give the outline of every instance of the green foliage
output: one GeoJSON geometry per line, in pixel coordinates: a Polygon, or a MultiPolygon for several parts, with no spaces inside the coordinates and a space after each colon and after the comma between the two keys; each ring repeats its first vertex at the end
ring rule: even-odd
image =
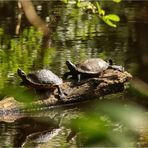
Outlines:
{"type": "Polygon", "coordinates": [[[120,20],[119,16],[118,16],[114,14],[109,14],[105,16],[105,19],[108,19],[112,21],[119,22],[120,20]]]}
{"type": "Polygon", "coordinates": [[[72,124],[73,130],[78,131],[79,131],[78,138],[80,140],[80,144],[81,146],[92,147],[109,147],[135,147],[137,143],[136,135],[140,134],[140,128],[147,128],[147,118],[144,114],[144,110],[137,106],[131,105],[125,106],[121,104],[112,103],[108,103],[106,102],[96,106],[96,108],[93,107],[92,112],[89,108],[89,112],[86,112],[84,116],[73,121],[72,124]]]}
{"type": "Polygon", "coordinates": [[[4,86],[6,87],[2,90],[4,94],[7,94],[7,96],[13,96],[17,101],[25,103],[27,106],[25,107],[30,107],[27,105],[30,105],[30,102],[35,101],[37,101],[37,96],[34,90],[30,90],[26,88],[17,86],[11,85],[6,85],[8,86],[4,86]],[[19,87],[19,89],[17,88],[19,87]]]}
{"type": "Polygon", "coordinates": [[[119,22],[120,20],[119,16],[115,14],[109,14],[102,17],[102,18],[106,24],[107,24],[112,27],[117,27],[117,25],[113,22],[119,22]]]}
{"type": "Polygon", "coordinates": [[[104,16],[105,14],[105,10],[101,9],[101,7],[99,3],[100,2],[96,2],[96,6],[97,6],[98,13],[100,16],[104,16]]]}
{"type": "Polygon", "coordinates": [[[62,2],[67,3],[68,3],[68,0],[61,0],[62,2]]]}
{"type": "MultiPolygon", "coordinates": [[[[46,50],[44,55],[40,54],[40,49],[42,36],[34,27],[25,28],[20,36],[11,38],[10,36],[6,34],[4,30],[0,27],[0,64],[1,62],[0,71],[0,88],[6,88],[0,90],[7,95],[13,96],[20,101],[25,101],[29,104],[32,100],[36,99],[33,94],[27,94],[22,87],[22,89],[18,86],[14,87],[14,85],[19,84],[20,79],[15,75],[18,67],[20,67],[27,72],[34,68],[34,63],[37,66],[42,63],[44,65],[49,66],[54,65],[55,70],[58,69],[58,70],[63,69],[64,65],[66,67],[64,62],[67,58],[71,58],[74,62],[78,62],[82,59],[94,56],[93,52],[99,57],[106,59],[108,54],[116,55],[116,57],[122,60],[122,56],[125,56],[121,50],[121,56],[117,56],[115,51],[111,50],[111,52],[101,51],[92,47],[95,43],[95,37],[99,38],[105,36],[104,40],[102,44],[99,42],[103,41],[98,39],[96,41],[99,45],[102,50],[112,48],[111,43],[115,41],[113,39],[110,43],[110,38],[106,37],[105,33],[109,33],[107,29],[107,32],[98,22],[98,17],[102,19],[104,22],[113,27],[117,27],[116,22],[120,22],[120,18],[115,14],[106,14],[106,12],[101,6],[100,2],[82,2],[81,0],[77,0],[77,7],[81,8],[78,10],[70,5],[69,4],[68,9],[64,9],[64,17],[66,24],[60,31],[56,30],[57,31],[55,40],[56,40],[57,51],[53,47],[46,50]],[[84,16],[81,12],[81,10],[94,14],[93,17],[84,16]],[[98,31],[94,30],[98,27],[99,29],[99,35],[94,34],[98,31]],[[61,52],[60,51],[64,46],[65,50],[61,52]],[[63,28],[66,28],[63,34],[63,28]],[[87,40],[87,44],[83,43],[87,40]],[[39,63],[35,63],[37,59],[39,63]],[[58,64],[62,62],[62,66],[58,64]],[[5,85],[8,82],[9,86],[5,85]],[[14,83],[11,86],[10,83],[14,83]],[[41,56],[42,59],[38,58],[41,56]],[[103,32],[103,35],[100,33],[103,32]],[[62,59],[61,61],[58,59],[62,59]],[[59,62],[57,65],[57,61],[59,62]]],[[[91,107],[87,113],[83,116],[74,121],[73,124],[74,128],[79,131],[80,135],[80,143],[84,146],[93,146],[97,147],[110,146],[127,147],[131,146],[134,147],[135,139],[135,135],[138,133],[141,126],[140,124],[147,123],[142,109],[136,106],[127,107],[127,105],[123,106],[119,104],[100,104],[94,112],[92,112],[91,107]]],[[[141,92],[147,96],[147,87],[138,81],[138,86],[134,84],[134,87],[139,88],[141,92]]],[[[122,34],[117,34],[116,39],[122,34]]],[[[68,3],[68,0],[62,0],[66,3],[68,3]]],[[[120,0],[114,0],[112,1],[120,2],[120,0]]],[[[127,42],[122,41],[122,45],[127,42]]],[[[123,37],[120,39],[123,40],[123,37]]],[[[123,36],[127,33],[123,34],[123,36]]]]}
{"type": "MultiPolygon", "coordinates": [[[[80,0],[78,0],[76,4],[78,6],[76,7],[81,7],[84,11],[98,15],[99,17],[100,18],[108,25],[112,27],[117,27],[116,23],[120,21],[120,17],[116,14],[107,14],[106,16],[106,13],[104,9],[102,9],[100,3],[98,1],[94,2],[87,2],[89,1],[85,2],[80,0]]],[[[122,0],[113,0],[114,2],[118,3],[122,0]]]]}
{"type": "MultiPolygon", "coordinates": [[[[25,29],[19,37],[11,38],[6,34],[2,28],[0,30],[0,39],[1,43],[0,48],[0,64],[1,62],[0,71],[1,76],[0,83],[0,89],[2,89],[7,82],[11,83],[11,80],[12,82],[16,79],[12,80],[16,72],[19,67],[23,69],[26,73],[30,69],[32,69],[32,67],[37,60],[38,60],[39,54],[41,51],[41,45],[42,37],[41,33],[37,31],[34,27],[29,27],[31,28],[25,29]]],[[[53,61],[47,59],[53,57],[55,49],[53,48],[47,50],[46,56],[42,57],[42,62],[41,60],[38,62],[45,64],[45,61],[47,65],[53,61]]]]}
{"type": "Polygon", "coordinates": [[[122,1],[123,0],[111,0],[114,2],[118,3],[122,1]]]}
{"type": "Polygon", "coordinates": [[[79,7],[81,6],[81,0],[77,0],[77,5],[76,3],[77,7],[79,7]]]}
{"type": "Polygon", "coordinates": [[[98,12],[101,19],[107,24],[112,27],[117,27],[117,24],[116,26],[115,22],[119,22],[120,21],[120,17],[118,15],[114,14],[109,14],[105,15],[105,10],[102,9],[99,3],[100,2],[96,2],[98,12]]]}

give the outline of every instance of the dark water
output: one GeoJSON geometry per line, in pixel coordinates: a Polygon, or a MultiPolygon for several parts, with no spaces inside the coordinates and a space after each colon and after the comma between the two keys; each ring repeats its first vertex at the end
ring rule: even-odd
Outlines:
{"type": "MultiPolygon", "coordinates": [[[[5,2],[0,2],[0,76],[0,91],[1,99],[8,94],[3,94],[3,90],[9,85],[18,85],[20,81],[16,73],[17,68],[21,68],[26,72],[37,69],[44,68],[50,69],[61,77],[67,70],[65,62],[68,59],[75,63],[87,58],[98,57],[105,59],[113,59],[114,62],[125,67],[125,69],[144,83],[148,82],[148,28],[148,2],[128,2],[128,1],[117,4],[110,2],[104,4],[104,8],[109,12],[118,14],[121,18],[117,28],[113,28],[107,25],[92,14],[84,14],[81,9],[76,9],[74,3],[65,4],[61,2],[53,1],[50,2],[46,1],[35,1],[34,4],[38,13],[42,19],[46,21],[50,28],[52,37],[51,42],[51,48],[41,49],[41,35],[28,22],[23,13],[20,34],[16,36],[15,32],[17,21],[17,16],[19,12],[16,2],[3,1],[5,2]]],[[[51,116],[51,112],[47,113],[43,113],[37,117],[24,117],[13,122],[7,123],[5,118],[0,123],[0,142],[1,146],[13,147],[22,145],[26,139],[27,136],[34,133],[44,131],[45,136],[47,132],[51,132],[54,128],[63,136],[58,136],[50,143],[42,143],[41,147],[57,145],[58,146],[67,146],[70,144],[63,142],[66,134],[70,131],[66,129],[58,130],[60,120],[55,122],[51,116]],[[45,120],[41,118],[44,114],[45,120]]],[[[129,90],[124,94],[116,95],[112,98],[120,98],[131,99],[135,98],[143,100],[146,96],[140,96],[129,90]]],[[[38,146],[38,144],[31,144],[31,146],[38,146]]],[[[69,145],[77,145],[74,142],[69,145]]]]}

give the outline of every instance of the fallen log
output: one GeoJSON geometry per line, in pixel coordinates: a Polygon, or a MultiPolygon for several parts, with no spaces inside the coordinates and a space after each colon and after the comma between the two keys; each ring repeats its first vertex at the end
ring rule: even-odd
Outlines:
{"type": "MultiPolygon", "coordinates": [[[[30,105],[32,109],[37,107],[39,108],[46,107],[51,108],[61,106],[63,106],[67,104],[80,102],[94,99],[110,94],[111,94],[124,91],[124,83],[129,81],[132,77],[130,73],[126,72],[127,71],[122,72],[115,70],[111,69],[107,69],[100,77],[92,78],[86,80],[79,83],[77,83],[74,81],[67,80],[60,86],[65,95],[65,97],[63,101],[59,100],[57,95],[51,95],[43,99],[38,99],[38,101],[34,101],[29,103],[29,107],[30,109],[30,105]]],[[[12,97],[8,97],[0,101],[0,116],[7,115],[12,115],[16,113],[24,112],[27,108],[26,104],[22,102],[17,101],[12,97]]]]}

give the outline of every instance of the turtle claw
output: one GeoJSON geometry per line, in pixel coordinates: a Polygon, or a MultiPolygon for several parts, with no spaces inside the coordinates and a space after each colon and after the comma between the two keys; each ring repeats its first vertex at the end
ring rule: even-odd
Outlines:
{"type": "Polygon", "coordinates": [[[58,93],[59,100],[64,100],[65,98],[65,96],[62,91],[60,87],[58,86],[57,85],[58,93]]]}
{"type": "Polygon", "coordinates": [[[65,99],[65,95],[64,94],[60,94],[59,96],[59,100],[63,101],[65,99]]]}

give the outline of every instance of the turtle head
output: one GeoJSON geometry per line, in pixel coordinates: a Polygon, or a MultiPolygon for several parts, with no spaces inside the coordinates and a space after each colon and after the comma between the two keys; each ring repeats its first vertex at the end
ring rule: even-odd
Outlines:
{"type": "Polygon", "coordinates": [[[111,68],[117,70],[121,72],[124,72],[124,67],[122,66],[115,65],[111,65],[111,68]]]}
{"type": "Polygon", "coordinates": [[[26,73],[22,70],[19,68],[17,71],[18,75],[23,79],[27,78],[26,77],[26,73]]]}
{"type": "Polygon", "coordinates": [[[70,71],[76,71],[76,65],[75,65],[69,61],[67,59],[66,64],[67,66],[70,71]]]}
{"type": "Polygon", "coordinates": [[[108,60],[109,65],[113,65],[113,60],[111,59],[108,60]]]}
{"type": "Polygon", "coordinates": [[[109,68],[110,68],[123,72],[124,71],[124,67],[119,65],[114,65],[112,59],[110,59],[108,60],[109,68]]]}
{"type": "Polygon", "coordinates": [[[24,71],[19,68],[17,71],[18,75],[21,77],[22,81],[22,83],[21,81],[19,85],[23,86],[22,85],[28,86],[28,82],[30,84],[26,74],[24,71]]]}

